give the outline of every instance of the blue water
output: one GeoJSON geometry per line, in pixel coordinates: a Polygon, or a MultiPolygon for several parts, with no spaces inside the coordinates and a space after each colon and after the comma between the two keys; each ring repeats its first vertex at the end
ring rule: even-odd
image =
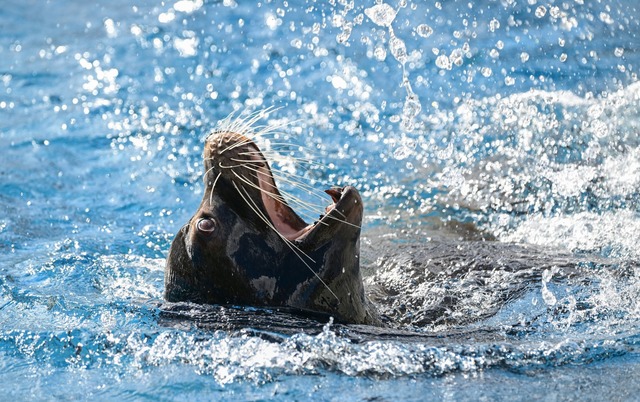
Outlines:
{"type": "MultiPolygon", "coordinates": [[[[103,2],[26,0],[0,7],[0,389],[0,399],[262,400],[267,399],[378,400],[637,400],[640,389],[640,160],[640,12],[635,1],[489,1],[297,2],[171,1],[103,2]],[[362,249],[366,282],[398,294],[379,307],[396,322],[393,331],[321,323],[243,307],[215,307],[170,313],[162,303],[164,258],[175,233],[196,209],[202,195],[202,140],[226,115],[273,107],[266,123],[288,123],[282,141],[301,145],[299,153],[317,163],[291,167],[287,152],[274,166],[291,170],[316,187],[353,184],[363,193],[365,208],[362,249]]],[[[285,189],[303,198],[308,194],[284,184],[285,189]]]]}

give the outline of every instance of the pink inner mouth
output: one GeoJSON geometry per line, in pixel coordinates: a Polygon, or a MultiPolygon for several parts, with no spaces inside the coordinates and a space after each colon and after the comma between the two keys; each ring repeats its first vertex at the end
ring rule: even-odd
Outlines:
{"type": "MultiPolygon", "coordinates": [[[[302,238],[318,224],[307,224],[295,214],[289,206],[277,199],[280,196],[274,181],[267,167],[263,166],[259,168],[258,177],[259,185],[262,191],[261,194],[263,203],[270,219],[278,233],[288,240],[292,241],[302,238]],[[278,195],[274,198],[267,193],[276,194],[278,195]]],[[[341,189],[333,188],[325,192],[331,196],[333,202],[325,208],[325,214],[328,214],[335,206],[342,196],[341,189]]]]}

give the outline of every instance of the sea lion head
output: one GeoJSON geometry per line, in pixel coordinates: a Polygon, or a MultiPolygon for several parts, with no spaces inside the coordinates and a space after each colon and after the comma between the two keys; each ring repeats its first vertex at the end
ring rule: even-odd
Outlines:
{"type": "Polygon", "coordinates": [[[332,201],[318,221],[308,224],[289,206],[278,189],[268,162],[254,141],[250,137],[251,131],[248,125],[226,123],[206,138],[204,150],[204,196],[197,211],[187,224],[180,229],[171,246],[165,269],[165,297],[169,302],[188,301],[199,303],[289,307],[298,310],[330,314],[338,321],[356,323],[377,323],[377,318],[365,296],[359,266],[359,241],[363,210],[362,198],[354,187],[334,187],[326,191],[332,201]]]}

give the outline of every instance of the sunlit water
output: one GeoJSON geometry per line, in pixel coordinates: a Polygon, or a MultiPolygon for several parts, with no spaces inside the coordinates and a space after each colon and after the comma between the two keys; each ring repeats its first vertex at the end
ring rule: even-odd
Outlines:
{"type": "MultiPolygon", "coordinates": [[[[535,0],[412,2],[291,2],[177,1],[103,2],[22,1],[0,8],[0,347],[1,399],[307,399],[466,399],[635,400],[640,390],[640,83],[640,13],[634,0],[542,2],[535,0]],[[202,194],[202,140],[229,112],[277,107],[264,122],[289,124],[277,141],[292,143],[274,166],[294,173],[320,190],[333,184],[356,185],[366,201],[362,251],[367,287],[390,323],[386,329],[341,325],[246,307],[162,306],[164,258],[174,233],[193,214],[202,194]],[[318,163],[292,166],[289,151],[318,163]]],[[[307,194],[284,183],[284,187],[301,198],[307,194]]]]}

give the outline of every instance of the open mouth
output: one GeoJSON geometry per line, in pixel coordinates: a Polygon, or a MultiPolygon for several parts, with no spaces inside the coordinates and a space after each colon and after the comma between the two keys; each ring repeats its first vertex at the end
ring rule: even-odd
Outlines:
{"type": "Polygon", "coordinates": [[[331,226],[342,222],[357,226],[361,222],[349,222],[349,213],[353,205],[358,202],[357,190],[352,187],[333,187],[324,191],[331,197],[331,203],[325,207],[324,213],[315,223],[308,224],[293,211],[280,194],[268,164],[264,163],[257,171],[258,184],[260,188],[262,202],[274,229],[284,238],[289,241],[301,241],[315,230],[319,230],[323,227],[331,226]]]}
{"type": "Polygon", "coordinates": [[[270,220],[273,224],[275,229],[281,236],[290,241],[299,241],[306,237],[311,232],[316,229],[325,226],[334,225],[341,221],[345,221],[347,217],[347,204],[345,195],[350,192],[344,190],[348,187],[333,187],[324,191],[331,197],[332,202],[325,207],[324,214],[320,215],[318,220],[310,224],[304,223],[287,204],[266,194],[261,180],[262,200],[270,220]]]}
{"type": "Polygon", "coordinates": [[[211,177],[210,184],[213,188],[223,173],[231,180],[242,198],[267,225],[288,242],[312,241],[310,235],[316,240],[316,234],[323,238],[336,234],[342,223],[359,229],[362,217],[359,192],[353,187],[333,187],[324,191],[331,197],[331,202],[317,220],[310,224],[306,222],[291,208],[278,189],[268,162],[256,144],[244,135],[229,131],[224,131],[208,137],[209,146],[205,150],[205,158],[211,165],[204,165],[211,177]]]}

